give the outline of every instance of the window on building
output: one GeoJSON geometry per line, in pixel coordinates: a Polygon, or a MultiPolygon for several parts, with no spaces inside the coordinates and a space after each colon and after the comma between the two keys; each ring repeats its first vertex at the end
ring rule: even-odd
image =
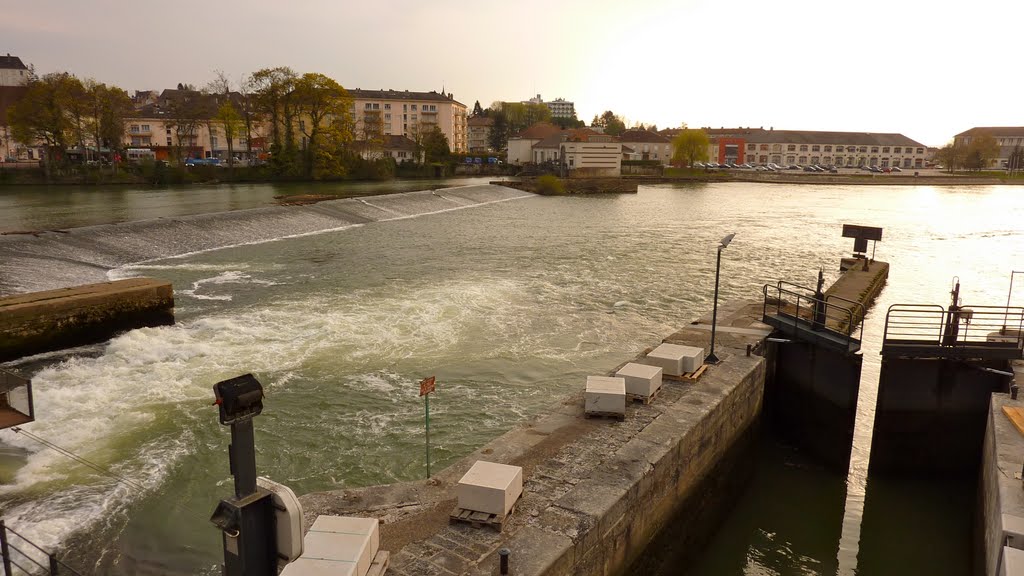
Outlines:
{"type": "Polygon", "coordinates": [[[211,148],[215,150],[218,146],[218,141],[217,137],[213,136],[211,136],[211,148]]]}
{"type": "Polygon", "coordinates": [[[871,152],[874,153],[878,153],[879,151],[879,147],[875,146],[871,148],[871,152]]]}
{"type": "Polygon", "coordinates": [[[796,150],[796,146],[792,144],[791,144],[787,146],[787,151],[791,152],[795,152],[796,150]]]}
{"type": "Polygon", "coordinates": [[[418,117],[417,114],[412,114],[411,120],[414,122],[416,122],[418,117]]]}
{"type": "Polygon", "coordinates": [[[813,164],[820,164],[820,158],[817,156],[813,156],[810,161],[812,165],[813,164]]]}
{"type": "Polygon", "coordinates": [[[902,149],[901,147],[894,147],[893,150],[894,153],[901,153],[902,149]]]}
{"type": "Polygon", "coordinates": [[[791,164],[795,163],[795,156],[791,155],[788,155],[786,158],[786,162],[787,164],[791,164]]]}
{"type": "Polygon", "coordinates": [[[774,152],[781,152],[781,145],[779,144],[773,144],[771,148],[771,151],[774,152]]]}
{"type": "Polygon", "coordinates": [[[172,140],[169,136],[167,139],[166,137],[166,144],[168,147],[172,145],[172,140]]]}
{"type": "Polygon", "coordinates": [[[169,135],[171,134],[171,129],[169,128],[166,129],[166,134],[169,135]]]}
{"type": "Polygon", "coordinates": [[[819,152],[820,150],[820,146],[818,145],[814,145],[811,147],[811,151],[814,152],[819,152]]]}
{"type": "Polygon", "coordinates": [[[247,138],[241,136],[238,140],[240,148],[241,147],[247,147],[248,143],[247,138]]]}
{"type": "Polygon", "coordinates": [[[824,152],[832,152],[832,146],[830,146],[826,145],[825,147],[824,145],[824,152]]]}
{"type": "Polygon", "coordinates": [[[829,156],[827,156],[822,159],[822,160],[824,164],[832,164],[832,158],[829,156]]]}
{"type": "Polygon", "coordinates": [[[756,162],[755,157],[753,154],[750,154],[746,155],[746,162],[748,163],[752,163],[756,162]]]}
{"type": "Polygon", "coordinates": [[[768,149],[768,145],[766,144],[760,144],[760,145],[759,149],[762,151],[767,151],[768,149]]]}
{"type": "Polygon", "coordinates": [[[916,153],[919,154],[923,154],[924,152],[924,148],[917,148],[916,153]]]}
{"type": "Polygon", "coordinates": [[[379,110],[380,108],[380,107],[379,103],[374,103],[373,105],[373,109],[375,110],[379,110]]]}
{"type": "Polygon", "coordinates": [[[391,121],[391,114],[389,113],[385,113],[384,115],[384,119],[387,121],[391,121]]]}
{"type": "Polygon", "coordinates": [[[861,146],[858,151],[862,153],[866,153],[868,149],[866,146],[861,146]]]}
{"type": "Polygon", "coordinates": [[[417,109],[417,105],[414,104],[410,106],[412,111],[416,111],[417,109]]]}
{"type": "Polygon", "coordinates": [[[807,157],[805,156],[800,156],[799,159],[799,163],[802,164],[806,164],[807,162],[807,157]]]}
{"type": "Polygon", "coordinates": [[[141,125],[141,130],[144,132],[149,132],[151,129],[150,125],[141,125]]]}
{"type": "Polygon", "coordinates": [[[365,102],[364,108],[365,110],[369,110],[372,109],[372,104],[368,102],[366,104],[365,102]]]}
{"type": "Polygon", "coordinates": [[[131,126],[130,124],[130,132],[133,133],[137,133],[141,130],[139,125],[132,124],[131,126]]]}
{"type": "Polygon", "coordinates": [[[800,151],[803,152],[809,151],[808,150],[808,146],[806,145],[800,145],[800,151]]]}
{"type": "Polygon", "coordinates": [[[398,151],[397,154],[398,158],[406,158],[407,154],[407,152],[403,151],[398,151]]]}
{"type": "Polygon", "coordinates": [[[391,104],[389,103],[385,103],[384,105],[384,109],[386,110],[390,110],[391,108],[391,104]]]}
{"type": "Polygon", "coordinates": [[[890,147],[883,147],[882,150],[883,153],[889,153],[890,151],[890,147]]]}
{"type": "Polygon", "coordinates": [[[403,112],[407,111],[408,107],[408,105],[407,104],[403,104],[403,112]]]}

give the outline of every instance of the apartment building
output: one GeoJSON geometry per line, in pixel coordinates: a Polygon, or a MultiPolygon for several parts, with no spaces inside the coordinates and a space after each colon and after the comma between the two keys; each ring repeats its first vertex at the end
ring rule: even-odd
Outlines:
{"type": "Polygon", "coordinates": [[[448,139],[450,151],[458,153],[468,152],[467,106],[453,99],[452,93],[399,91],[393,90],[365,90],[357,88],[346,90],[353,101],[353,115],[355,122],[357,139],[365,139],[381,135],[405,136],[412,139],[437,125],[448,139]]]}
{"type": "Polygon", "coordinates": [[[1008,164],[1010,156],[1018,146],[1024,149],[1024,127],[975,127],[954,136],[954,146],[965,148],[970,145],[974,138],[982,134],[990,135],[995,139],[1000,149],[998,158],[992,160],[991,167],[1006,168],[1008,164]]]}
{"type": "Polygon", "coordinates": [[[574,102],[568,101],[562,98],[556,98],[555,100],[545,102],[539,93],[535,97],[521,103],[540,104],[544,104],[550,109],[552,118],[574,118],[576,114],[574,106],[574,102]]]}
{"type": "Polygon", "coordinates": [[[843,167],[875,166],[882,167],[923,168],[929,156],[927,147],[901,134],[894,133],[841,132],[819,131],[781,130],[757,128],[702,128],[709,136],[709,160],[720,163],[725,162],[759,164],[773,163],[782,165],[805,164],[833,165],[843,167]]]}
{"type": "Polygon", "coordinates": [[[40,155],[41,148],[14,141],[7,119],[7,109],[25,96],[27,90],[26,85],[29,75],[29,70],[19,57],[8,54],[0,57],[0,162],[10,159],[38,160],[40,155]]]}
{"type": "Polygon", "coordinates": [[[509,140],[509,163],[520,163],[531,162],[537,164],[556,163],[570,176],[618,176],[621,172],[621,166],[623,147],[618,138],[597,132],[588,128],[564,130],[547,123],[537,123],[509,140]],[[530,155],[524,156],[528,148],[530,155]]]}
{"type": "Polygon", "coordinates": [[[494,119],[486,116],[476,116],[468,119],[467,123],[468,127],[468,149],[470,153],[485,153],[491,149],[489,142],[491,130],[494,124],[494,119]]]}

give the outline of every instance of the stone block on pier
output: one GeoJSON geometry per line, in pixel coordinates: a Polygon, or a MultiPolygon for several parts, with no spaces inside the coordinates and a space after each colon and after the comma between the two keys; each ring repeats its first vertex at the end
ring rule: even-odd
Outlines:
{"type": "Polygon", "coordinates": [[[624,379],[626,394],[648,398],[654,395],[661,386],[663,369],[661,367],[630,362],[616,372],[616,376],[624,379]]]}
{"type": "Polygon", "coordinates": [[[458,508],[495,515],[500,517],[506,515],[521,495],[523,490],[523,476],[521,467],[478,460],[473,465],[459,481],[457,486],[458,508]]]}
{"type": "Polygon", "coordinates": [[[588,376],[584,398],[585,402],[585,413],[590,414],[604,414],[608,415],[617,414],[625,415],[625,402],[626,386],[625,379],[621,377],[588,376]]]}
{"type": "Polygon", "coordinates": [[[374,518],[366,518],[320,515],[315,521],[304,539],[303,554],[295,561],[287,565],[280,576],[313,576],[322,574],[336,576],[362,576],[366,574],[379,548],[379,520],[374,518]]]}
{"type": "Polygon", "coordinates": [[[697,347],[663,343],[647,354],[645,361],[649,365],[661,367],[666,375],[678,376],[696,371],[704,362],[704,349],[697,347]]]}

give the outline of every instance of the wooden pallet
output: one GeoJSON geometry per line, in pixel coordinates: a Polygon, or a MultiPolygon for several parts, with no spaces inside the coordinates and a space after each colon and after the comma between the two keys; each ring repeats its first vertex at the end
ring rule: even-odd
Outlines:
{"type": "Polygon", "coordinates": [[[626,394],[627,401],[640,402],[646,405],[651,403],[657,397],[660,392],[661,388],[659,387],[650,396],[646,396],[641,394],[626,394]]]}
{"type": "Polygon", "coordinates": [[[459,522],[468,523],[474,528],[479,528],[486,525],[495,528],[498,532],[502,531],[504,523],[515,511],[517,505],[522,496],[522,494],[512,506],[508,514],[504,515],[499,515],[465,509],[456,506],[450,514],[449,523],[459,522]]]}
{"type": "Polygon", "coordinates": [[[389,559],[390,555],[388,551],[378,551],[373,560],[365,576],[383,576],[386,572],[389,565],[389,559]]]}
{"type": "Polygon", "coordinates": [[[663,379],[666,379],[679,382],[695,382],[701,377],[708,367],[708,364],[702,364],[696,371],[682,374],[683,375],[675,375],[663,374],[663,379]]]}
{"type": "Polygon", "coordinates": [[[625,421],[625,414],[620,413],[616,412],[585,412],[585,417],[589,419],[590,418],[612,418],[621,421],[625,421]]]}

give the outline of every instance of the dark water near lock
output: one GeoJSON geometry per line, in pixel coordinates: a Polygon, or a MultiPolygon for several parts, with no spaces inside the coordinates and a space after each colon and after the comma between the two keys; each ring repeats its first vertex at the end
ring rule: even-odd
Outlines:
{"type": "MultiPolygon", "coordinates": [[[[232,490],[226,456],[227,434],[209,405],[214,381],[252,371],[267,388],[266,409],[256,422],[259,472],[293,487],[297,493],[406,480],[422,476],[422,406],[415,383],[426,374],[437,374],[438,392],[431,402],[433,460],[442,467],[577,389],[587,374],[605,371],[711,308],[716,241],[730,231],[738,234],[722,258],[722,299],[759,299],[761,285],[782,278],[810,285],[822,265],[830,282],[851,241],[839,237],[842,222],[885,227],[877,256],[893,265],[888,284],[866,325],[863,381],[850,474],[831,474],[786,448],[769,442],[759,450],[754,480],[694,571],[699,574],[962,574],[969,570],[972,487],[943,481],[906,484],[867,481],[866,472],[884,309],[894,302],[946,302],[950,278],[959,274],[965,304],[1001,304],[1006,298],[1010,270],[1024,266],[1024,187],[936,188],[733,184],[642,187],[639,194],[603,197],[538,197],[486,187],[346,201],[284,211],[266,207],[279,188],[253,185],[244,195],[227,188],[199,188],[119,197],[117,193],[77,191],[79,207],[62,217],[64,199],[34,191],[0,192],[2,229],[80,228],[36,242],[0,236],[0,290],[10,293],[108,277],[155,276],[175,283],[177,325],[129,332],[105,345],[5,367],[32,373],[39,420],[26,428],[116,472],[143,487],[135,491],[8,432],[0,433],[0,499],[4,518],[44,546],[66,546],[68,562],[88,573],[216,573],[220,537],[207,519],[217,500],[232,490]],[[204,217],[210,209],[250,209],[204,217]]],[[[324,193],[310,185],[297,193],[324,193]]]]}

